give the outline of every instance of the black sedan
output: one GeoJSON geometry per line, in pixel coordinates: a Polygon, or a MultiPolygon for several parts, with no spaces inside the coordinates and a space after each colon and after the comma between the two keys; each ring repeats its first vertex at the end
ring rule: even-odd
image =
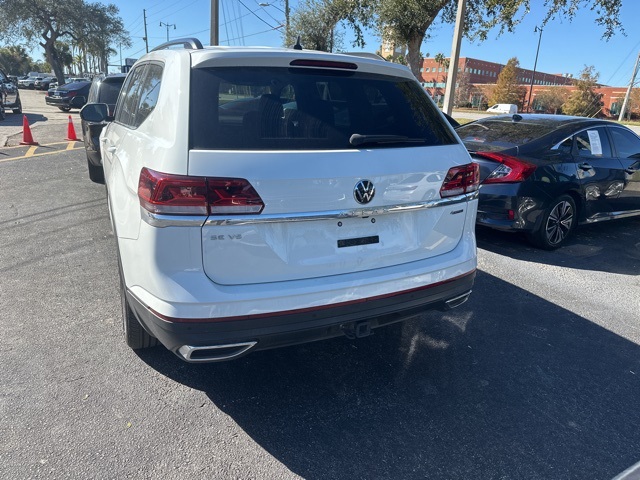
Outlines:
{"type": "Polygon", "coordinates": [[[67,84],[49,90],[45,99],[46,104],[58,107],[61,110],[67,112],[72,108],[82,108],[87,101],[87,97],[89,93],[91,82],[89,81],[81,81],[67,84]]]}
{"type": "Polygon", "coordinates": [[[500,230],[525,232],[533,244],[544,249],[556,249],[564,243],[578,225],[632,216],[640,214],[640,138],[627,127],[606,120],[552,115],[517,115],[486,118],[458,127],[457,132],[474,159],[481,167],[481,184],[477,223],[500,230]]]}

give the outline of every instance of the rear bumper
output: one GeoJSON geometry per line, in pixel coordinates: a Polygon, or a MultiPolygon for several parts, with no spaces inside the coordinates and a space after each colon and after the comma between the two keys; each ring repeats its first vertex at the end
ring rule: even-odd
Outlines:
{"type": "Polygon", "coordinates": [[[356,337],[365,336],[374,328],[397,322],[420,314],[430,309],[446,310],[464,302],[471,291],[475,276],[475,270],[463,275],[441,282],[405,291],[326,306],[242,317],[186,319],[171,318],[158,314],[128,291],[127,298],[140,323],[165,346],[184,360],[194,362],[224,360],[237,357],[251,351],[262,350],[325,339],[343,335],[356,337]],[[191,357],[190,352],[201,347],[220,353],[191,357]]]}
{"type": "Polygon", "coordinates": [[[545,208],[545,199],[538,196],[531,196],[531,192],[522,190],[521,184],[498,184],[494,185],[483,185],[480,190],[476,223],[495,229],[505,231],[519,231],[524,232],[536,230],[539,219],[545,208]]]}
{"type": "Polygon", "coordinates": [[[44,98],[47,105],[49,105],[59,107],[71,107],[71,101],[73,97],[69,97],[53,98],[48,96],[44,98]]]}

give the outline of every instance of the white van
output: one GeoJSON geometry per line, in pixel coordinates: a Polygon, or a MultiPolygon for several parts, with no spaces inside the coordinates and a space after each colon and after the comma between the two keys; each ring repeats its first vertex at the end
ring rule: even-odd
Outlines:
{"type": "Polygon", "coordinates": [[[517,114],[517,105],[513,104],[496,104],[487,109],[487,112],[493,113],[508,114],[517,114]]]}

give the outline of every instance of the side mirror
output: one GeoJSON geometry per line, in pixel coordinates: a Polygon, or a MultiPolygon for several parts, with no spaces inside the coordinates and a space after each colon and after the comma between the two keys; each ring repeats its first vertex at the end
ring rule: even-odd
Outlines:
{"type": "Polygon", "coordinates": [[[89,103],[84,106],[80,111],[80,115],[81,119],[87,121],[87,122],[98,123],[104,122],[108,120],[108,105],[101,103],[89,103]]]}

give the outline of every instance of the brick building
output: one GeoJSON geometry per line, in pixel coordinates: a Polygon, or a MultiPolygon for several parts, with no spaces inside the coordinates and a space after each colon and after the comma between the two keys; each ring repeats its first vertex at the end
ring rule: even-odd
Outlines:
{"type": "MultiPolygon", "coordinates": [[[[467,104],[478,108],[487,103],[498,76],[506,65],[472,58],[461,57],[458,64],[458,87],[464,83],[468,85],[463,94],[464,98],[458,98],[457,104],[467,104]]],[[[565,74],[554,74],[536,71],[534,77],[534,71],[527,69],[517,68],[517,77],[523,91],[521,106],[527,109],[527,102],[531,88],[531,82],[533,77],[533,88],[531,96],[532,109],[540,109],[542,105],[536,104],[536,96],[542,92],[557,89],[564,89],[567,96],[575,89],[572,76],[565,74]]],[[[449,70],[447,66],[449,59],[443,64],[439,64],[434,58],[425,58],[420,72],[422,77],[421,82],[430,95],[437,101],[442,101],[444,96],[447,76],[449,70]]],[[[606,116],[618,116],[626,91],[626,87],[612,87],[600,85],[594,90],[602,96],[600,100],[603,104],[600,114],[606,116]]],[[[632,112],[640,113],[640,105],[631,105],[632,112]]]]}

